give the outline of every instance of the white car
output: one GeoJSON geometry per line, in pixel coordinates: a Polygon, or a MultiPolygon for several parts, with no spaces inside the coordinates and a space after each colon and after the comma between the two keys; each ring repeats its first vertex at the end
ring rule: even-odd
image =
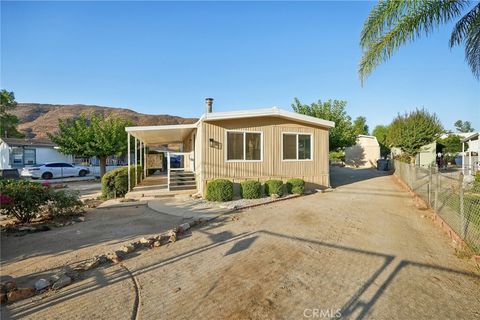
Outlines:
{"type": "Polygon", "coordinates": [[[78,176],[83,177],[90,173],[90,171],[87,167],[72,165],[72,164],[56,162],[57,163],[49,163],[28,167],[23,168],[21,172],[21,177],[30,177],[33,179],[39,179],[39,178],[48,180],[53,178],[72,177],[78,176]]]}

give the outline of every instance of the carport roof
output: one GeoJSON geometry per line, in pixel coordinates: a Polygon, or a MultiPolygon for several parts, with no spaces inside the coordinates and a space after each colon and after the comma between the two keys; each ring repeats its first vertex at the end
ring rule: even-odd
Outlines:
{"type": "Polygon", "coordinates": [[[145,126],[127,127],[125,130],[133,136],[142,141],[148,145],[156,145],[181,142],[191,133],[193,129],[197,128],[197,123],[192,124],[171,125],[151,126],[145,126]]]}

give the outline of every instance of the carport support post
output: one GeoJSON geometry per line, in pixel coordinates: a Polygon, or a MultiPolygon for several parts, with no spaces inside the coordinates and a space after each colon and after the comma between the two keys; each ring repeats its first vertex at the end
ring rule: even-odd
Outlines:
{"type": "Polygon", "coordinates": [[[130,170],[131,156],[131,151],[130,142],[131,136],[129,132],[127,135],[127,155],[128,173],[128,191],[132,190],[131,189],[131,174],[130,170]]]}
{"type": "Polygon", "coordinates": [[[135,148],[134,152],[136,153],[134,155],[135,175],[134,185],[135,187],[138,181],[137,176],[137,174],[138,159],[137,157],[138,145],[138,141],[136,137],[135,138],[135,142],[134,146],[135,148]]]}
{"type": "Polygon", "coordinates": [[[144,167],[143,165],[144,173],[144,178],[148,177],[147,176],[147,161],[146,146],[144,142],[144,167]]]}
{"type": "MultiPolygon", "coordinates": [[[[139,149],[140,162],[140,166],[141,164],[143,169],[143,143],[140,139],[139,143],[140,151],[139,149]]],[[[140,177],[142,181],[143,180],[143,176],[141,171],[140,173],[140,177]]]]}
{"type": "Polygon", "coordinates": [[[169,192],[170,190],[170,152],[167,151],[167,181],[167,186],[169,192]]]}

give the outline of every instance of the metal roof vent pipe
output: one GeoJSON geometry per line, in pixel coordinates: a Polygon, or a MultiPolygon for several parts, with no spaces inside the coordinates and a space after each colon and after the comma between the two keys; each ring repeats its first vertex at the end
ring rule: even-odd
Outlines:
{"type": "Polygon", "coordinates": [[[214,99],[212,98],[205,98],[206,109],[206,113],[212,113],[212,108],[214,99]]]}

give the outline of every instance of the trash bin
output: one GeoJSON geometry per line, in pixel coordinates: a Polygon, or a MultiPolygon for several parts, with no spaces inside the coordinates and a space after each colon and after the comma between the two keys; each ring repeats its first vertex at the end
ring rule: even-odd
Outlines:
{"type": "Polygon", "coordinates": [[[384,159],[381,159],[377,160],[377,170],[382,171],[388,171],[389,164],[389,160],[384,159]]]}

